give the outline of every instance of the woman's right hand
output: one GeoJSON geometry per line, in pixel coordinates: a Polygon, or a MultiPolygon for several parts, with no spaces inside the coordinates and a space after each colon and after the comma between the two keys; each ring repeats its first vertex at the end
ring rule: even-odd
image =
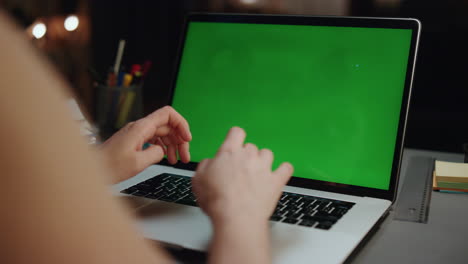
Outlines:
{"type": "Polygon", "coordinates": [[[265,148],[260,150],[254,145],[250,143],[244,144],[246,133],[240,127],[233,127],[229,132],[224,142],[213,159],[203,160],[199,165],[192,181],[194,193],[200,206],[211,218],[215,228],[220,225],[246,221],[253,225],[266,225],[275,207],[285,185],[293,173],[293,166],[288,163],[282,163],[276,170],[272,172],[273,152],[265,148]]]}

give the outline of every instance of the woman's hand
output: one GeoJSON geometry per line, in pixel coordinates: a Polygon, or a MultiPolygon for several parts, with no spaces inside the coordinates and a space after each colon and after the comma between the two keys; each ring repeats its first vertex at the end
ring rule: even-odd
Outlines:
{"type": "Polygon", "coordinates": [[[255,145],[248,143],[244,145],[245,131],[235,126],[229,132],[226,139],[213,159],[201,162],[192,181],[193,190],[201,207],[211,218],[214,228],[214,232],[208,263],[271,263],[271,255],[268,220],[274,209],[285,185],[291,176],[293,171],[292,165],[288,163],[281,164],[278,169],[272,172],[273,153],[266,149],[259,150],[255,145]]]}
{"type": "Polygon", "coordinates": [[[182,162],[186,163],[190,161],[189,142],[192,138],[188,124],[186,120],[170,106],[166,106],[139,120],[129,123],[101,145],[100,149],[103,154],[107,164],[112,171],[115,177],[112,181],[117,182],[125,180],[137,174],[149,166],[156,163],[160,162],[166,154],[168,159],[171,164],[177,163],[177,152],[182,162]],[[143,145],[150,142],[151,146],[143,151],[143,145]]]}
{"type": "Polygon", "coordinates": [[[198,202],[202,208],[211,218],[215,226],[219,223],[229,223],[245,220],[250,223],[254,222],[267,223],[275,207],[285,185],[291,176],[293,171],[292,165],[288,163],[281,164],[278,169],[272,172],[273,154],[269,149],[259,149],[251,143],[244,144],[246,133],[240,128],[234,127],[229,132],[225,141],[214,158],[205,160],[200,163],[193,179],[193,188],[198,202]]]}

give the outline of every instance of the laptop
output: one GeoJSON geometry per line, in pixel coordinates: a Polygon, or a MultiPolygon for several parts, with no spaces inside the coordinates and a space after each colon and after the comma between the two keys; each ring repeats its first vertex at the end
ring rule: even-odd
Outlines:
{"type": "Polygon", "coordinates": [[[150,167],[135,177],[113,186],[118,196],[131,203],[137,215],[136,224],[146,238],[189,249],[207,251],[212,234],[210,220],[197,205],[190,183],[198,162],[215,154],[230,127],[237,126],[244,128],[247,134],[246,142],[252,142],[260,148],[270,148],[275,154],[274,168],[284,161],[290,161],[295,168],[294,175],[285,188],[270,221],[273,258],[274,263],[342,263],[348,258],[370,231],[384,219],[395,200],[405,134],[405,129],[421,23],[415,19],[399,19],[223,14],[190,14],[187,20],[171,95],[171,105],[188,120],[193,137],[191,144],[192,163],[171,166],[164,162],[150,167]]]}

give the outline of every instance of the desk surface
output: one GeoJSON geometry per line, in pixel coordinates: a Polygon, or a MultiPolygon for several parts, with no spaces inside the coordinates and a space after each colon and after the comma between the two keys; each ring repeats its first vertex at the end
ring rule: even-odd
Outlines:
{"type": "MultiPolygon", "coordinates": [[[[427,264],[434,263],[468,263],[468,194],[452,194],[432,192],[432,196],[429,213],[428,224],[423,224],[393,220],[394,215],[392,211],[379,229],[370,239],[366,245],[361,249],[353,260],[353,263],[423,263],[427,264]]],[[[460,154],[455,154],[407,149],[404,153],[400,182],[400,190],[405,177],[409,159],[414,156],[427,156],[442,160],[462,162],[464,157],[460,154]]]]}

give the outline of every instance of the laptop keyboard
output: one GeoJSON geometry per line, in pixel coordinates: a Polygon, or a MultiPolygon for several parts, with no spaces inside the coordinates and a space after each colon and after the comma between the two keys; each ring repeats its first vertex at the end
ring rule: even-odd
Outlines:
{"type": "MultiPolygon", "coordinates": [[[[328,199],[305,195],[287,192],[283,193],[270,220],[273,221],[327,230],[331,228],[355,203],[350,202],[328,199]]],[[[164,173],[137,184],[120,192],[126,194],[164,201],[193,206],[197,206],[196,199],[191,189],[191,177],[172,174],[164,173]]]]}

